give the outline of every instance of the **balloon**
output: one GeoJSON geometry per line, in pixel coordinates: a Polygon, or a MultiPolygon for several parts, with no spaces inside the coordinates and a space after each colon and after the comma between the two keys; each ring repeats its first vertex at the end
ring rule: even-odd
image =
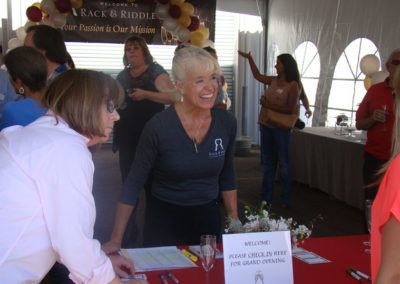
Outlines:
{"type": "Polygon", "coordinates": [[[82,5],[82,0],[70,0],[72,8],[75,8],[76,9],[81,7],[82,5]]]}
{"type": "Polygon", "coordinates": [[[204,48],[205,47],[210,47],[214,49],[215,49],[214,44],[214,42],[208,39],[204,42],[204,43],[202,47],[204,48]]]}
{"type": "Polygon", "coordinates": [[[28,19],[34,22],[39,22],[42,18],[42,13],[40,9],[34,6],[29,6],[26,11],[26,16],[27,14],[28,19]]]}
{"type": "Polygon", "coordinates": [[[31,5],[34,6],[40,9],[41,7],[40,8],[40,3],[38,2],[36,2],[31,5]]]}
{"type": "Polygon", "coordinates": [[[169,14],[172,18],[176,18],[176,19],[180,17],[181,13],[181,10],[179,6],[175,5],[171,5],[169,8],[169,14]]]}
{"type": "Polygon", "coordinates": [[[157,5],[156,10],[155,8],[155,12],[159,19],[166,19],[168,17],[168,13],[169,5],[157,5]]]}
{"type": "Polygon", "coordinates": [[[62,14],[58,13],[54,13],[50,16],[50,20],[54,23],[56,27],[61,28],[65,25],[67,20],[66,21],[66,16],[62,14]]]}
{"type": "Polygon", "coordinates": [[[202,33],[205,39],[208,39],[209,35],[209,29],[202,25],[202,26],[199,27],[197,31],[202,33]]]}
{"type": "Polygon", "coordinates": [[[55,8],[55,4],[53,0],[43,0],[40,5],[40,9],[47,14],[50,14],[54,12],[55,8]]]}
{"type": "Polygon", "coordinates": [[[179,17],[178,21],[178,25],[185,28],[189,26],[191,22],[190,16],[188,16],[183,14],[179,17]]]}
{"type": "Polygon", "coordinates": [[[32,26],[36,25],[35,22],[29,21],[24,25],[24,27],[25,33],[29,27],[32,26]]]}
{"type": "Polygon", "coordinates": [[[180,5],[180,7],[183,15],[184,14],[190,16],[194,13],[194,8],[192,4],[187,2],[185,2],[180,5]]]}
{"type": "Polygon", "coordinates": [[[188,42],[190,39],[191,35],[189,30],[185,28],[179,27],[179,28],[176,34],[179,40],[179,41],[184,42],[188,42]]]}
{"type": "Polygon", "coordinates": [[[71,11],[72,7],[71,2],[68,0],[56,0],[55,3],[56,8],[62,13],[66,13],[70,11],[71,11]]]}
{"type": "Polygon", "coordinates": [[[159,3],[164,5],[169,3],[169,0],[158,0],[159,3]]]}
{"type": "Polygon", "coordinates": [[[371,85],[371,77],[367,76],[366,76],[364,80],[364,86],[367,91],[370,87],[371,85]]]}
{"type": "Polygon", "coordinates": [[[10,50],[20,46],[22,46],[22,42],[17,38],[11,38],[8,42],[8,50],[10,50]]]}
{"type": "Polygon", "coordinates": [[[47,25],[51,27],[56,28],[56,26],[53,21],[49,18],[45,18],[41,20],[40,23],[40,24],[45,25],[47,25]]]}
{"type": "Polygon", "coordinates": [[[24,42],[24,37],[25,39],[26,33],[24,27],[19,27],[16,31],[17,38],[22,42],[24,42]]]}
{"type": "Polygon", "coordinates": [[[374,73],[370,75],[371,79],[371,86],[375,85],[375,84],[383,82],[389,75],[390,74],[386,71],[379,71],[374,73]]]}
{"type": "Polygon", "coordinates": [[[187,27],[189,30],[190,31],[194,31],[198,29],[200,25],[200,21],[197,17],[193,16],[190,17],[191,21],[190,25],[187,27]]]}
{"type": "Polygon", "coordinates": [[[363,57],[360,62],[360,68],[363,73],[367,76],[371,76],[371,74],[376,72],[378,71],[380,66],[380,62],[378,58],[374,55],[372,54],[368,54],[363,57]]]}
{"type": "Polygon", "coordinates": [[[171,31],[175,30],[175,29],[178,25],[178,24],[177,20],[170,17],[168,17],[163,21],[163,25],[164,27],[167,31],[171,31]]]}
{"type": "Polygon", "coordinates": [[[190,40],[191,44],[195,45],[196,46],[200,47],[204,44],[205,40],[204,35],[200,32],[196,31],[191,33],[190,40]]]}
{"type": "Polygon", "coordinates": [[[183,3],[184,3],[185,0],[170,0],[170,4],[173,5],[179,5],[183,3]]]}

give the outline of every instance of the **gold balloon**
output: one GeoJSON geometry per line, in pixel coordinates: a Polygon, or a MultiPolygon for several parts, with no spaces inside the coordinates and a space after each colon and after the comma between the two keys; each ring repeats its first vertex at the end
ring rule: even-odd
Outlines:
{"type": "Polygon", "coordinates": [[[75,8],[76,9],[81,7],[82,5],[82,0],[70,0],[72,7],[73,8],[75,8]]]}
{"type": "Polygon", "coordinates": [[[179,6],[184,3],[184,0],[170,0],[170,5],[178,5],[179,6]]]}
{"type": "Polygon", "coordinates": [[[199,27],[199,29],[195,30],[203,34],[204,38],[207,39],[209,38],[209,29],[202,25],[202,26],[199,27]]]}
{"type": "Polygon", "coordinates": [[[34,6],[40,9],[40,3],[38,2],[36,2],[31,5],[34,6]]]}
{"type": "Polygon", "coordinates": [[[180,6],[182,14],[188,15],[189,16],[193,15],[194,11],[194,6],[190,3],[185,2],[180,5],[180,6]]]}
{"type": "Polygon", "coordinates": [[[202,33],[197,30],[193,32],[191,32],[190,41],[191,44],[200,47],[202,47],[206,39],[204,37],[203,33],[202,33]]]}
{"type": "Polygon", "coordinates": [[[186,15],[185,16],[184,14],[180,16],[178,20],[178,25],[180,25],[180,26],[185,28],[189,26],[191,22],[190,16],[186,15]]]}
{"type": "Polygon", "coordinates": [[[367,76],[366,76],[364,80],[364,86],[367,91],[371,86],[371,77],[367,76]]]}

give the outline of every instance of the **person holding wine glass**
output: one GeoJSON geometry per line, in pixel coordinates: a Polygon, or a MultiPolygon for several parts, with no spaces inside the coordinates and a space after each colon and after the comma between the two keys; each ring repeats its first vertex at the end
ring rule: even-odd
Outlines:
{"type": "Polygon", "coordinates": [[[389,283],[399,283],[400,279],[400,255],[398,249],[400,245],[400,193],[399,189],[400,185],[400,177],[399,173],[400,169],[400,101],[400,67],[397,67],[393,77],[393,84],[395,91],[395,110],[394,108],[395,117],[393,131],[393,150],[392,155],[388,163],[387,162],[380,172],[385,174],[380,184],[379,189],[372,207],[371,247],[371,261],[372,279],[374,284],[389,283]]]}
{"type": "Polygon", "coordinates": [[[396,68],[400,63],[400,49],[396,49],[390,55],[386,63],[386,68],[390,75],[385,80],[370,87],[359,106],[356,113],[356,128],[360,130],[367,130],[367,139],[364,150],[363,180],[365,191],[365,200],[369,199],[374,200],[379,186],[376,182],[379,178],[376,172],[390,159],[391,155],[392,127],[393,129],[394,115],[393,106],[394,102],[393,97],[393,78],[396,68]]]}

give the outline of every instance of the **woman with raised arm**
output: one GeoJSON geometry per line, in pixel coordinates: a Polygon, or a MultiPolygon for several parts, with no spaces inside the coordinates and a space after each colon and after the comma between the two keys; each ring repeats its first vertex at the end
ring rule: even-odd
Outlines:
{"type": "MultiPolygon", "coordinates": [[[[89,147],[107,140],[119,116],[115,109],[122,99],[122,90],[118,82],[104,73],[86,70],[69,70],[57,76],[50,84],[41,98],[41,104],[48,112],[26,127],[18,126],[9,127],[0,132],[0,226],[2,230],[0,237],[0,277],[2,283],[39,283],[57,260],[70,270],[69,278],[76,283],[123,283],[116,274],[128,278],[128,273],[122,270],[121,266],[127,268],[134,275],[134,269],[131,261],[119,255],[107,256],[100,248],[100,243],[92,238],[96,212],[92,191],[94,167],[89,147]]],[[[140,280],[132,280],[127,283],[143,284],[148,282],[140,280]]]]}
{"type": "Polygon", "coordinates": [[[135,159],[127,179],[124,184],[117,209],[111,240],[102,247],[107,251],[118,250],[130,215],[136,203],[138,195],[147,179],[151,177],[151,188],[147,199],[144,229],[144,246],[157,246],[187,244],[198,244],[202,234],[215,234],[220,241],[221,234],[221,222],[219,196],[221,194],[227,214],[237,220],[237,199],[236,180],[234,170],[234,148],[236,132],[236,120],[232,114],[222,109],[213,108],[218,89],[217,79],[220,75],[220,68],[217,61],[205,50],[195,47],[185,47],[176,52],[173,61],[172,72],[176,86],[183,98],[182,102],[177,102],[166,110],[156,115],[147,123],[140,139],[135,159]]]}
{"type": "Polygon", "coordinates": [[[263,116],[270,110],[283,114],[289,115],[293,114],[298,116],[298,103],[301,90],[301,85],[299,73],[296,62],[290,54],[282,54],[277,57],[277,62],[275,66],[277,72],[277,76],[265,76],[260,73],[250,53],[239,51],[238,54],[249,60],[250,66],[255,79],[270,86],[265,90],[265,95],[259,100],[262,107],[260,113],[261,151],[264,173],[262,185],[262,201],[268,204],[272,204],[274,187],[275,169],[274,157],[276,151],[278,154],[281,192],[280,199],[282,208],[289,207],[291,200],[291,187],[289,150],[290,142],[291,130],[281,128],[271,122],[266,121],[263,116]]]}

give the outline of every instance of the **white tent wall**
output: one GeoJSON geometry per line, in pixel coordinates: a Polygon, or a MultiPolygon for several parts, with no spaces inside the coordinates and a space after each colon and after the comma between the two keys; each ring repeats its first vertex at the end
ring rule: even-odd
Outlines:
{"type": "Polygon", "coordinates": [[[380,1],[372,0],[269,0],[268,15],[268,34],[267,45],[275,44],[278,46],[280,53],[293,53],[298,45],[305,41],[311,41],[316,45],[320,55],[321,71],[316,96],[315,109],[313,117],[313,126],[320,126],[325,125],[329,95],[336,64],[340,56],[349,43],[358,38],[368,38],[377,46],[382,58],[382,68],[385,69],[385,61],[392,51],[400,46],[400,39],[398,35],[400,28],[400,21],[397,14],[400,9],[400,0],[384,0],[380,1]]]}

